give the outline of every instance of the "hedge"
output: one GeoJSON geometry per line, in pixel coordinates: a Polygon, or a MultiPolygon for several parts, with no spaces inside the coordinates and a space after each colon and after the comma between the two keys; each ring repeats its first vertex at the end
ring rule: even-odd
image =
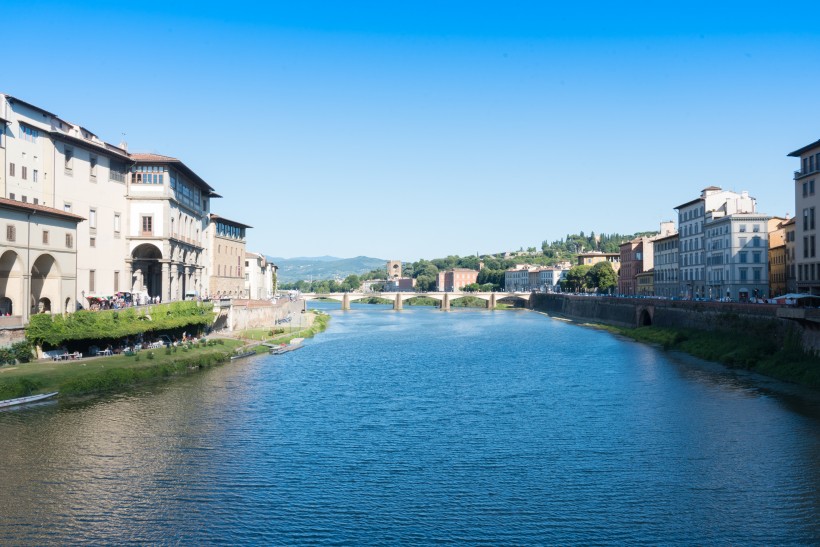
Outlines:
{"type": "Polygon", "coordinates": [[[93,340],[128,337],[151,331],[169,330],[194,325],[206,326],[212,324],[214,315],[212,303],[201,303],[190,301],[182,301],[145,307],[116,310],[94,311],[81,310],[64,316],[44,314],[33,315],[26,330],[26,338],[31,342],[41,346],[44,342],[54,347],[71,340],[93,340]]]}

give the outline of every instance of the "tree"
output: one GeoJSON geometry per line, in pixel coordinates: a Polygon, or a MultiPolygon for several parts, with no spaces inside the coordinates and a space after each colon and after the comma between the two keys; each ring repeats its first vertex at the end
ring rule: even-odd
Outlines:
{"type": "Polygon", "coordinates": [[[617,276],[610,262],[604,261],[596,264],[590,269],[586,275],[588,280],[587,285],[592,288],[596,288],[600,292],[609,292],[610,289],[617,286],[617,276]]]}
{"type": "Polygon", "coordinates": [[[348,291],[355,291],[361,286],[361,282],[358,276],[353,273],[345,278],[341,285],[343,290],[348,291]]]}
{"type": "Polygon", "coordinates": [[[588,281],[587,274],[591,268],[589,265],[576,265],[567,272],[566,278],[562,282],[562,291],[579,292],[586,290],[588,281]]]}

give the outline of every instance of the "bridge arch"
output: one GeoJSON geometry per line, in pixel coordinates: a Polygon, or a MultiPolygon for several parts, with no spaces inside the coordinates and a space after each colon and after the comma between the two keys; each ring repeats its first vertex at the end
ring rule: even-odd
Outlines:
{"type": "Polygon", "coordinates": [[[637,326],[639,327],[652,326],[654,321],[654,308],[650,307],[640,307],[636,310],[637,314],[637,326]]]}

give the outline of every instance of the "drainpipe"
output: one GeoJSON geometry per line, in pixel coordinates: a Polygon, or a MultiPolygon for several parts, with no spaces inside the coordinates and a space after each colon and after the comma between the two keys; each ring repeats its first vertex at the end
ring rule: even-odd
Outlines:
{"type": "Polygon", "coordinates": [[[30,247],[31,218],[34,213],[29,211],[27,214],[27,259],[26,263],[27,273],[27,280],[26,294],[24,297],[25,303],[23,309],[27,313],[24,317],[24,323],[28,323],[31,313],[31,307],[30,303],[31,299],[31,276],[30,251],[31,245],[30,247]]]}

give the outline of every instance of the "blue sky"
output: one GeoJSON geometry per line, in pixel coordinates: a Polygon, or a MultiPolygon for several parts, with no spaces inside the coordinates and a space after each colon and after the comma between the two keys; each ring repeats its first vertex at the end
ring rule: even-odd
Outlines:
{"type": "Polygon", "coordinates": [[[180,157],[225,197],[212,203],[215,213],[250,224],[248,249],[276,256],[358,255],[409,260],[525,248],[581,231],[629,233],[655,229],[660,221],[673,218],[675,206],[693,198],[707,185],[751,192],[763,213],[794,215],[793,172],[799,165],[785,154],[820,138],[818,8],[813,4],[671,3],[413,2],[50,2],[6,0],[0,10],[4,23],[0,89],[83,125],[112,143],[126,139],[130,149],[180,157]]]}

